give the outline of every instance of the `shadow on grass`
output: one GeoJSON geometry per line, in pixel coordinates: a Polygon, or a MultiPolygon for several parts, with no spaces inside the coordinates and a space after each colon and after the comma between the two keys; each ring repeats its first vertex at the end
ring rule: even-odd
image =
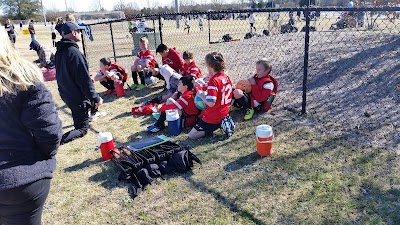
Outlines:
{"type": "Polygon", "coordinates": [[[84,168],[91,166],[103,161],[101,158],[100,158],[93,160],[88,160],[90,159],[83,161],[83,162],[70,167],[65,168],[64,171],[65,172],[72,172],[77,171],[84,168]]]}
{"type": "Polygon", "coordinates": [[[236,213],[242,217],[243,218],[252,221],[253,223],[262,225],[265,224],[263,221],[255,217],[253,214],[246,210],[241,208],[231,200],[227,198],[217,191],[207,187],[205,184],[196,181],[189,177],[186,180],[195,188],[204,193],[207,194],[211,195],[213,197],[220,203],[229,209],[231,212],[236,213]]]}
{"type": "Polygon", "coordinates": [[[262,158],[262,157],[257,154],[256,152],[253,152],[245,156],[243,156],[232,162],[224,166],[224,170],[228,172],[232,172],[240,169],[247,166],[251,165],[262,158]]]}
{"type": "Polygon", "coordinates": [[[120,171],[116,166],[114,166],[112,161],[108,161],[103,164],[102,171],[89,177],[88,180],[91,182],[100,183],[101,186],[105,188],[110,190],[118,187],[122,187],[124,185],[118,180],[118,176],[120,171]]]}
{"type": "Polygon", "coordinates": [[[111,119],[111,120],[115,120],[126,117],[132,116],[132,113],[130,112],[126,112],[122,113],[112,118],[111,119]]]}
{"type": "Polygon", "coordinates": [[[360,189],[360,193],[358,199],[358,203],[357,207],[360,214],[372,217],[370,221],[365,221],[363,222],[375,224],[381,223],[390,224],[400,224],[400,204],[399,206],[400,198],[400,190],[392,188],[388,190],[383,190],[375,185],[373,181],[367,181],[362,183],[360,189]]]}

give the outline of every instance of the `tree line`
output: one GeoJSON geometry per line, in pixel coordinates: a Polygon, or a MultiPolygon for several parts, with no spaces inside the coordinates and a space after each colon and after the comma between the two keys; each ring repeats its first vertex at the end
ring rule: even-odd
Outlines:
{"type": "MultiPolygon", "coordinates": [[[[229,3],[225,0],[212,0],[208,3],[201,4],[197,4],[192,0],[179,0],[180,12],[190,12],[214,10],[238,10],[246,8],[259,8],[274,7],[278,5],[281,7],[297,7],[305,6],[309,1],[312,5],[319,6],[346,6],[349,0],[249,0],[235,0],[237,2],[229,3]]],[[[90,10],[95,12],[100,11],[111,11],[109,10],[123,11],[126,17],[130,17],[144,15],[166,13],[175,13],[175,6],[159,6],[158,1],[152,0],[146,0],[147,7],[139,9],[138,6],[132,3],[128,3],[124,0],[117,0],[112,9],[105,9],[102,5],[100,0],[92,0],[90,7],[90,10]]],[[[3,11],[5,17],[12,19],[24,20],[31,19],[38,21],[42,21],[41,0],[0,0],[0,7],[3,11]]],[[[400,0],[372,0],[368,1],[362,0],[354,0],[355,6],[380,6],[389,5],[396,6],[400,5],[400,0]]],[[[46,17],[47,21],[54,21],[57,17],[65,15],[67,11],[51,10],[46,10],[46,17]]],[[[74,9],[69,9],[68,12],[74,12],[74,9]]]]}

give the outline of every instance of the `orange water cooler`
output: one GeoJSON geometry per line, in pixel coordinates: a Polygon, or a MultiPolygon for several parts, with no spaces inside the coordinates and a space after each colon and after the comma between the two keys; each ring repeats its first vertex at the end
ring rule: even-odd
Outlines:
{"type": "Polygon", "coordinates": [[[256,145],[257,153],[261,156],[270,156],[273,152],[273,148],[272,148],[274,136],[273,131],[271,126],[267,125],[263,124],[265,125],[261,125],[257,126],[256,131],[256,145]]]}

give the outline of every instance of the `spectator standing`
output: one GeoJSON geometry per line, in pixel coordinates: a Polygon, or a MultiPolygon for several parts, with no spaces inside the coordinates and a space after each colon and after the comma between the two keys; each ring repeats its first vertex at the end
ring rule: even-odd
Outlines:
{"type": "Polygon", "coordinates": [[[11,23],[10,19],[7,19],[5,24],[4,26],[10,40],[14,47],[16,40],[16,33],[14,25],[11,23]]]}
{"type": "Polygon", "coordinates": [[[187,31],[189,35],[190,29],[190,22],[189,17],[188,15],[185,19],[185,26],[184,30],[188,30],[187,31]]]}
{"type": "Polygon", "coordinates": [[[62,125],[57,113],[51,94],[42,83],[42,75],[37,67],[20,56],[10,43],[7,35],[4,31],[0,30],[0,76],[0,116],[1,120],[0,127],[0,224],[13,224],[40,225],[43,207],[49,192],[52,174],[56,166],[55,156],[59,147],[62,131],[62,125]]]}
{"type": "Polygon", "coordinates": [[[55,30],[56,32],[55,26],[53,21],[52,20],[50,28],[51,30],[51,36],[53,47],[55,47],[56,43],[56,35],[55,30]]]}
{"type": "Polygon", "coordinates": [[[21,20],[19,25],[20,27],[20,32],[22,30],[23,24],[21,20]]]}
{"type": "Polygon", "coordinates": [[[277,27],[278,25],[278,20],[280,16],[279,12],[274,12],[273,15],[273,27],[277,27]]]}
{"type": "Polygon", "coordinates": [[[103,102],[95,90],[92,81],[90,77],[88,65],[86,59],[79,49],[77,42],[81,41],[81,31],[85,27],[80,27],[74,22],[68,20],[62,27],[63,38],[56,44],[57,48],[56,57],[56,74],[59,92],[62,99],[71,110],[75,129],[68,132],[63,135],[61,142],[63,144],[86,135],[89,127],[89,111],[92,113],[91,118],[95,117],[97,109],[103,102]]]}
{"type": "Polygon", "coordinates": [[[145,19],[142,19],[141,22],[138,23],[138,29],[140,33],[141,33],[145,32],[146,26],[145,19]]]}
{"type": "Polygon", "coordinates": [[[202,15],[199,15],[198,19],[198,23],[200,31],[203,31],[203,20],[202,15]]]}
{"type": "Polygon", "coordinates": [[[33,21],[32,19],[29,23],[28,28],[31,38],[32,41],[35,40],[35,30],[33,21]]]}
{"type": "Polygon", "coordinates": [[[256,29],[254,25],[255,23],[255,17],[254,13],[251,13],[249,16],[250,30],[250,32],[253,32],[253,28],[256,33],[256,29]]]}

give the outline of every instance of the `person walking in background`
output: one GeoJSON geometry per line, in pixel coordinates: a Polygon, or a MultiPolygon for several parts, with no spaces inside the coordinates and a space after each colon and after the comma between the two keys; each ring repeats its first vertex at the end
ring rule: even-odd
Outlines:
{"type": "Polygon", "coordinates": [[[185,19],[185,26],[184,30],[187,30],[188,35],[190,31],[190,22],[189,17],[188,15],[185,19]]]}
{"type": "Polygon", "coordinates": [[[253,28],[256,33],[256,29],[254,25],[255,23],[255,17],[254,13],[251,13],[249,16],[250,30],[250,32],[253,32],[253,28]]]}
{"type": "Polygon", "coordinates": [[[273,27],[277,28],[278,26],[278,20],[280,16],[279,12],[273,12],[273,17],[272,15],[273,21],[273,27]]]}
{"type": "Polygon", "coordinates": [[[32,19],[29,23],[28,28],[31,38],[32,41],[35,40],[35,30],[33,21],[32,19]]]}
{"type": "Polygon", "coordinates": [[[203,20],[202,15],[199,15],[198,19],[198,23],[200,31],[204,30],[203,29],[203,20]]]}
{"type": "Polygon", "coordinates": [[[21,20],[19,25],[20,27],[20,31],[22,31],[23,24],[21,20]]]}
{"type": "Polygon", "coordinates": [[[56,32],[55,26],[53,21],[52,20],[50,28],[51,30],[51,36],[53,47],[55,47],[56,43],[56,35],[55,30],[56,32]]]}
{"type": "Polygon", "coordinates": [[[51,94],[42,82],[42,75],[37,67],[20,56],[17,51],[13,48],[6,31],[0,30],[0,79],[0,116],[1,120],[0,127],[0,224],[11,224],[40,225],[43,207],[49,192],[52,174],[56,166],[56,155],[62,135],[62,126],[51,94]]]}
{"type": "Polygon", "coordinates": [[[14,47],[15,47],[16,37],[16,33],[14,25],[11,23],[10,19],[7,19],[5,25],[4,24],[5,29],[7,32],[9,38],[14,47]]]}
{"type": "Polygon", "coordinates": [[[137,26],[138,26],[138,29],[140,33],[142,33],[146,31],[146,26],[147,26],[145,22],[145,21],[144,17],[141,21],[142,22],[139,22],[137,26]]]}
{"type": "Polygon", "coordinates": [[[64,134],[61,141],[61,145],[67,143],[77,138],[85,136],[89,127],[89,119],[93,119],[97,117],[97,108],[102,104],[102,100],[94,88],[93,83],[90,77],[88,64],[86,59],[79,49],[77,42],[81,41],[81,31],[85,27],[79,27],[75,22],[67,21],[62,27],[63,38],[56,44],[57,50],[55,58],[56,66],[56,75],[59,93],[62,99],[71,110],[75,129],[64,134]],[[91,117],[89,118],[89,112],[91,112],[91,117]]]}

